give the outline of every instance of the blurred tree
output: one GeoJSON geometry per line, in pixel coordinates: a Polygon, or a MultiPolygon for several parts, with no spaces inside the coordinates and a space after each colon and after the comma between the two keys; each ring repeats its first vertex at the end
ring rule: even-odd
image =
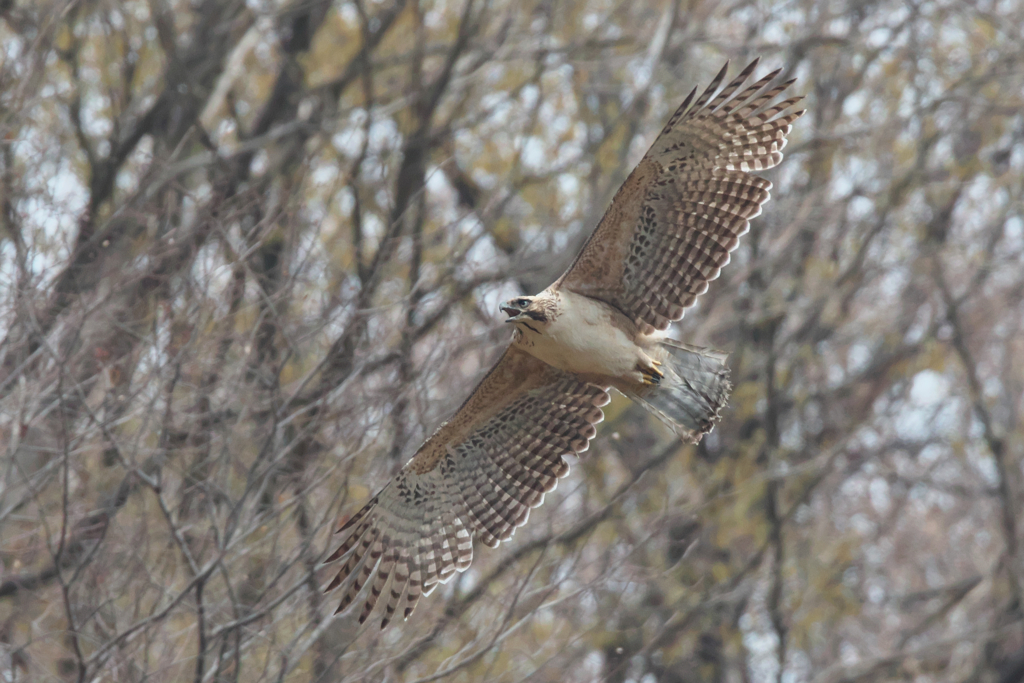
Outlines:
{"type": "Polygon", "coordinates": [[[1016,681],[1024,668],[1021,525],[1024,359],[1024,5],[993,0],[776,2],[549,0],[0,0],[0,564],[0,669],[5,680],[272,680],[869,681],[1016,681]],[[506,340],[496,304],[514,293],[537,291],[561,271],[671,110],[727,56],[743,62],[756,55],[798,77],[809,106],[773,179],[775,202],[675,336],[730,351],[736,390],[722,425],[697,448],[684,446],[624,401],[614,401],[586,459],[508,546],[479,553],[472,569],[422,602],[413,619],[382,634],[333,611],[319,563],[338,518],[357,509],[466,393],[506,340]]]}

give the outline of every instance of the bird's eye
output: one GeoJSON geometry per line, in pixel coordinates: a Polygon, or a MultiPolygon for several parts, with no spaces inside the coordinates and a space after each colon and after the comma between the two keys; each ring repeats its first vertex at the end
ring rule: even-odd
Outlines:
{"type": "Polygon", "coordinates": [[[529,304],[529,300],[525,299],[518,299],[516,302],[517,306],[524,307],[528,305],[529,304]]]}

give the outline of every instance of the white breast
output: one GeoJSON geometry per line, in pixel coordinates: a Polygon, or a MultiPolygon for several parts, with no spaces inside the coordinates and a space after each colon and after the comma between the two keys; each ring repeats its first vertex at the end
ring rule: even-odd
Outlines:
{"type": "Polygon", "coordinates": [[[563,370],[579,373],[595,373],[619,377],[633,371],[639,357],[640,349],[624,331],[610,323],[611,316],[615,314],[609,306],[593,299],[564,290],[558,293],[560,297],[559,315],[540,334],[527,330],[523,332],[527,342],[532,342],[532,346],[523,346],[535,357],[563,370]]]}

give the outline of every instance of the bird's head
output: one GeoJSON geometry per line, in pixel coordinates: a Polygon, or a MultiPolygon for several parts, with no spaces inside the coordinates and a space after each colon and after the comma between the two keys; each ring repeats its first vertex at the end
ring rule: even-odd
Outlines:
{"type": "Polygon", "coordinates": [[[539,332],[539,328],[544,326],[552,320],[552,310],[545,300],[537,296],[521,296],[509,300],[500,305],[500,310],[509,316],[505,322],[512,323],[518,323],[523,325],[535,332],[539,332]]]}

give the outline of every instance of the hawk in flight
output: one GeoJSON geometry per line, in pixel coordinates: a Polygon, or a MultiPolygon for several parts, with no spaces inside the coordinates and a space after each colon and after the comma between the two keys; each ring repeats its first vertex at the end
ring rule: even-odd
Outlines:
{"type": "Polygon", "coordinates": [[[344,561],[326,591],[345,586],[338,612],[348,608],[365,584],[371,584],[359,621],[364,622],[387,587],[383,629],[399,608],[407,619],[423,595],[471,565],[474,537],[493,547],[510,537],[570,469],[562,456],[586,451],[613,386],[662,420],[682,439],[695,444],[714,426],[731,390],[725,354],[668,339],[663,332],[708,289],[769,197],[771,182],[751,174],[778,165],[793,122],[805,112],[790,110],[800,97],[773,102],[793,81],[772,85],[780,69],[743,88],[757,65],[756,59],[720,91],[728,63],[698,98],[692,91],[616,194],[605,215],[568,270],[541,294],[515,298],[500,306],[514,329],[510,346],[453,417],[441,426],[384,488],[338,530],[348,536],[326,562],[344,561]]]}

